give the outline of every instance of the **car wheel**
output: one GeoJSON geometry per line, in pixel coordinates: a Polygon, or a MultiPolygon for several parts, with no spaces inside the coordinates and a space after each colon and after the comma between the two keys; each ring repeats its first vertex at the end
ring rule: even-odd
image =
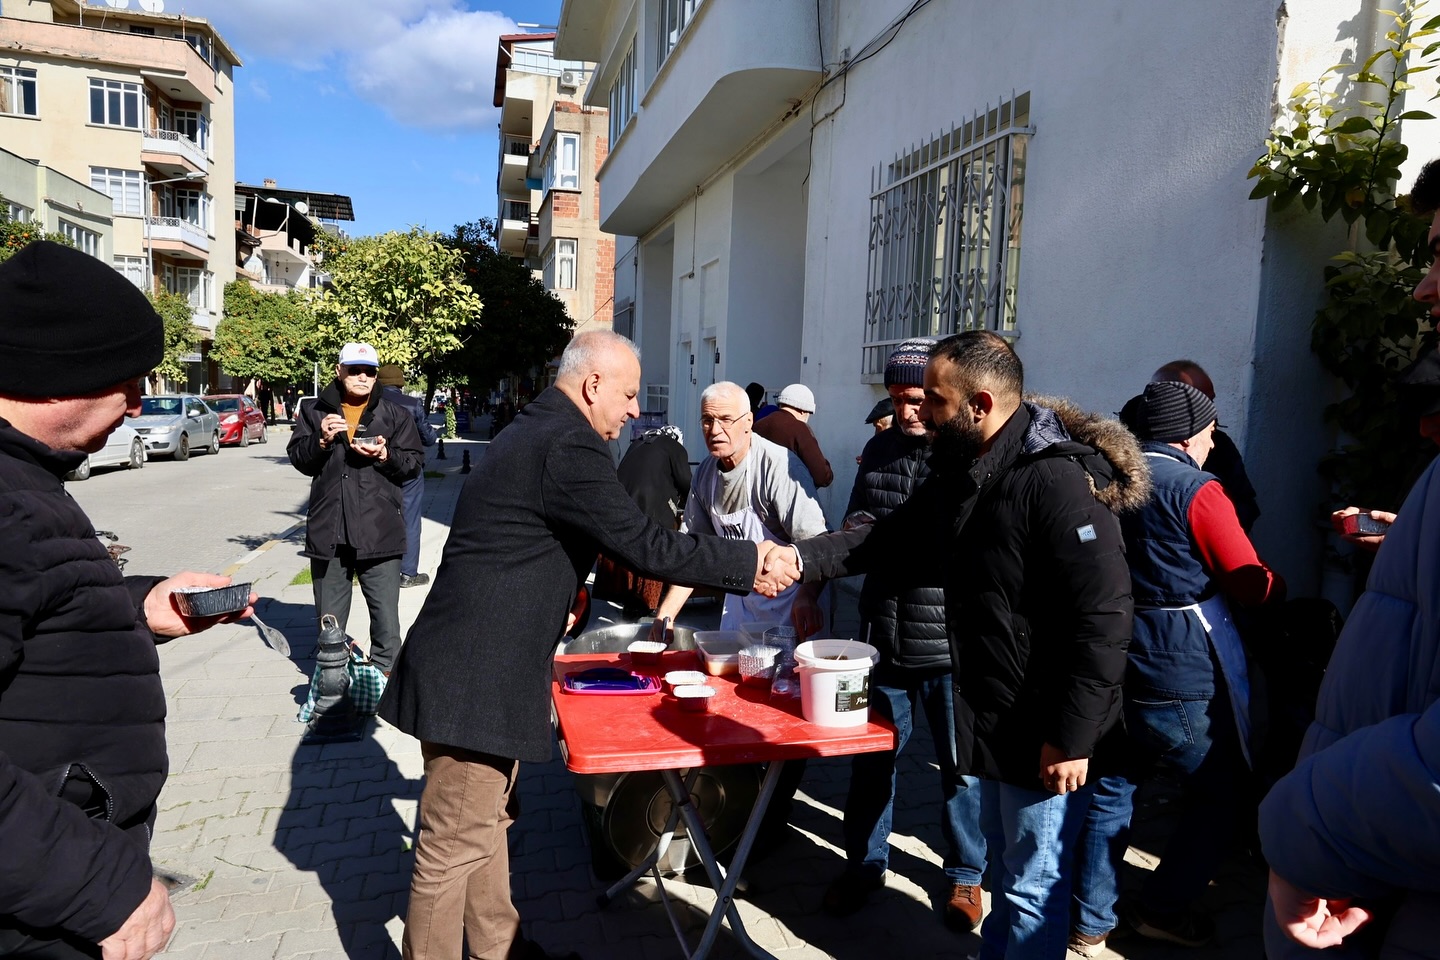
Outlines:
{"type": "Polygon", "coordinates": [[[182,431],[178,443],[177,447],[172,456],[174,460],[181,461],[188,460],[190,455],[190,445],[188,433],[182,431]]]}
{"type": "Polygon", "coordinates": [[[218,429],[212,436],[209,445],[206,450],[207,454],[213,455],[218,453],[220,449],[220,443],[218,429]]]}
{"type": "Polygon", "coordinates": [[[248,446],[250,442],[248,426],[242,424],[241,430],[239,434],[238,446],[243,448],[248,446]]]}
{"type": "Polygon", "coordinates": [[[143,442],[137,438],[132,442],[128,464],[128,469],[140,469],[144,467],[145,463],[145,452],[143,442]]]}
{"type": "Polygon", "coordinates": [[[83,481],[88,479],[91,475],[91,467],[88,455],[83,462],[67,475],[67,479],[77,481],[83,481]]]}
{"type": "Polygon", "coordinates": [[[260,444],[264,444],[268,443],[267,425],[262,424],[260,434],[257,441],[260,444]]]}

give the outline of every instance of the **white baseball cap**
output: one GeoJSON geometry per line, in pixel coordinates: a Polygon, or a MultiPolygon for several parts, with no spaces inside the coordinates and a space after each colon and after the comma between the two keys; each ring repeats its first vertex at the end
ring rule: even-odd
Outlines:
{"type": "Polygon", "coordinates": [[[341,349],[338,362],[343,365],[364,365],[378,368],[379,364],[378,357],[373,347],[366,343],[351,342],[344,345],[341,349]]]}
{"type": "Polygon", "coordinates": [[[814,394],[808,387],[798,383],[786,386],[777,397],[777,405],[788,406],[803,412],[814,413],[816,408],[814,394]]]}

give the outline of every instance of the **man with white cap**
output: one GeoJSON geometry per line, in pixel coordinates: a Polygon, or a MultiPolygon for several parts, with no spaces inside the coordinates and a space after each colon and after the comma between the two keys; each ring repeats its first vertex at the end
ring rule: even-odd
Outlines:
{"type": "Polygon", "coordinates": [[[833,471],[808,423],[817,408],[813,392],[803,384],[795,383],[784,388],[777,399],[779,408],[776,414],[756,421],[754,428],[755,434],[795,453],[805,465],[817,489],[830,485],[834,478],[833,471]]]}
{"type": "Polygon", "coordinates": [[[304,555],[310,558],[316,617],[334,615],[343,631],[349,618],[353,580],[357,579],[371,616],[371,662],[388,676],[401,644],[398,608],[402,557],[407,542],[402,507],[402,485],[421,470],[424,460],[421,439],[410,412],[384,397],[377,385],[379,362],[375,349],[367,343],[351,342],[341,349],[335,380],[299,412],[287,451],[293,466],[312,479],[304,555]]]}

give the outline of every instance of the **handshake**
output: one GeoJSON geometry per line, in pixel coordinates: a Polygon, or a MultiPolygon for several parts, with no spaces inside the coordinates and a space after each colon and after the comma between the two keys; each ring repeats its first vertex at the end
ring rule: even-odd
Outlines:
{"type": "Polygon", "coordinates": [[[798,550],[792,546],[777,544],[767,540],[757,544],[758,557],[754,585],[755,592],[772,598],[794,583],[800,580],[801,575],[799,563],[798,550]]]}

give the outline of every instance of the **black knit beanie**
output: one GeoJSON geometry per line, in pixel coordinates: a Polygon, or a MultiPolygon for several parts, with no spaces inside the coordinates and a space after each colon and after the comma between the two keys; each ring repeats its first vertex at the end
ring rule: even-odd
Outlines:
{"type": "Polygon", "coordinates": [[[923,386],[924,371],[936,342],[934,338],[921,337],[906,340],[888,357],[884,372],[884,385],[888,387],[896,384],[910,386],[923,386]]]}
{"type": "Polygon", "coordinates": [[[50,241],[33,242],[0,266],[0,394],[41,397],[80,396],[115,386],[151,371],[163,358],[164,324],[143,293],[121,274],[95,257],[50,241]]]}
{"type": "Polygon", "coordinates": [[[1212,401],[1197,389],[1181,381],[1160,381],[1147,384],[1143,393],[1130,399],[1121,410],[1120,419],[1139,439],[1170,443],[1183,441],[1195,436],[1217,419],[1216,407],[1212,401]]]}

